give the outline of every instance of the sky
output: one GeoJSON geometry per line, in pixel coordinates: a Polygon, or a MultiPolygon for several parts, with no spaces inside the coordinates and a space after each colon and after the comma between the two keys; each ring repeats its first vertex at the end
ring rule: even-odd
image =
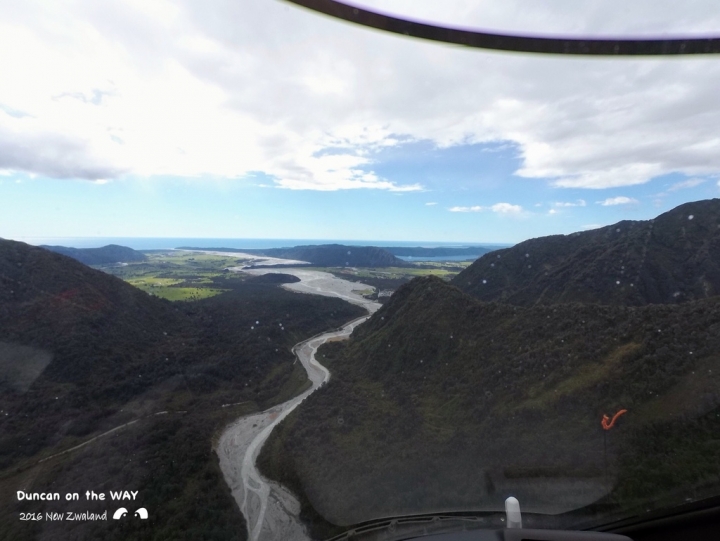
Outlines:
{"type": "MultiPolygon", "coordinates": [[[[646,220],[685,202],[720,196],[720,62],[718,57],[623,59],[560,57],[484,51],[412,39],[350,25],[278,0],[103,0],[0,0],[0,237],[28,241],[51,237],[166,237],[355,239],[514,243],[533,237],[585,230],[627,219],[646,220]]],[[[355,0],[355,5],[440,24],[490,31],[569,36],[706,36],[720,33],[720,14],[714,0],[564,1],[498,0],[355,0]]]]}

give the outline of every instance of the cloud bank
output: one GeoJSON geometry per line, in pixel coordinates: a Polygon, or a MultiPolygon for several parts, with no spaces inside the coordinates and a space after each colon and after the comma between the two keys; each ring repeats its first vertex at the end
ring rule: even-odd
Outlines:
{"type": "MultiPolygon", "coordinates": [[[[400,192],[421,190],[423,186],[380,177],[374,170],[375,151],[404,142],[430,141],[440,148],[473,143],[510,143],[520,150],[518,175],[566,188],[600,189],[636,185],[672,171],[695,177],[720,173],[720,104],[715,96],[720,67],[716,59],[583,59],[482,52],[406,39],[344,24],[277,1],[241,2],[226,0],[160,2],[80,0],[64,5],[10,0],[0,19],[0,167],[59,178],[110,179],[127,174],[241,179],[253,171],[269,175],[276,187],[293,190],[375,189],[400,192]]],[[[367,1],[362,4],[438,21],[499,30],[602,35],[709,32],[720,28],[720,13],[712,0],[687,1],[681,5],[668,1],[608,2],[495,2],[367,1]]],[[[509,214],[520,212],[511,205],[495,212],[509,214]]]]}

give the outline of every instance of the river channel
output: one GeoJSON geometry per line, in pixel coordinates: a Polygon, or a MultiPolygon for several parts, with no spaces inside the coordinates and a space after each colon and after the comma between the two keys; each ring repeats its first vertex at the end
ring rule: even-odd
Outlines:
{"type": "Polygon", "coordinates": [[[352,292],[370,288],[366,285],[340,279],[326,272],[301,269],[284,268],[280,270],[266,269],[236,269],[231,270],[256,275],[279,272],[297,277],[302,281],[282,286],[295,292],[337,297],[363,307],[369,315],[349,322],[339,330],[334,329],[301,342],[294,347],[294,351],[305,369],[312,384],[311,388],[288,401],[261,412],[241,417],[227,427],[221,436],[216,450],[224,477],[247,523],[250,541],[286,540],[291,541],[311,541],[299,519],[300,505],[296,498],[284,487],[262,477],[256,467],[257,456],[272,430],[322,384],[330,379],[330,372],[316,360],[315,353],[320,346],[330,339],[345,338],[381,306],[352,292]]]}

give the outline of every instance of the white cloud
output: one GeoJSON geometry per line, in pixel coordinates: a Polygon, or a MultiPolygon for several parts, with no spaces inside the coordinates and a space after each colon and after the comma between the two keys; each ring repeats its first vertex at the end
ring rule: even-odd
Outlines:
{"type": "MultiPolygon", "coordinates": [[[[439,146],[483,142],[518,148],[521,176],[550,180],[556,187],[603,188],[641,184],[656,176],[674,172],[690,175],[720,174],[720,106],[715,95],[720,66],[714,58],[672,59],[589,59],[491,53],[402,38],[349,25],[279,2],[114,1],[43,4],[10,0],[13,9],[3,10],[0,27],[0,168],[64,178],[110,179],[125,174],[240,178],[254,171],[269,175],[278,187],[290,189],[377,189],[402,192],[423,189],[378,176],[373,163],[373,151],[405,141],[429,140],[439,146]]],[[[365,4],[437,21],[502,31],[586,34],[710,33],[720,27],[720,15],[713,0],[677,3],[669,0],[545,2],[444,2],[393,0],[364,0],[365,4]]]]}
{"type": "Polygon", "coordinates": [[[581,229],[586,230],[599,229],[597,228],[605,227],[601,224],[588,224],[581,226],[581,229]]]}
{"type": "Polygon", "coordinates": [[[548,212],[549,215],[553,215],[558,214],[559,211],[556,209],[550,209],[548,212]]]}
{"type": "Polygon", "coordinates": [[[429,202],[425,203],[425,206],[433,206],[437,205],[437,202],[429,202]]]}
{"type": "Polygon", "coordinates": [[[501,202],[501,203],[497,203],[488,207],[478,206],[457,206],[447,209],[451,212],[482,212],[488,210],[503,215],[520,215],[523,211],[522,206],[501,202]]]}
{"type": "Polygon", "coordinates": [[[582,199],[579,199],[575,202],[557,202],[553,203],[553,206],[558,207],[585,207],[586,205],[586,201],[582,199]]]}
{"type": "Polygon", "coordinates": [[[706,179],[696,178],[692,178],[687,180],[676,183],[670,186],[667,190],[669,192],[692,188],[700,185],[707,181],[706,179]]]}
{"type": "Polygon", "coordinates": [[[497,203],[490,207],[492,211],[498,213],[498,214],[515,215],[522,213],[523,209],[520,205],[515,205],[507,203],[497,203]]]}
{"type": "Polygon", "coordinates": [[[623,196],[619,196],[612,198],[608,198],[602,201],[597,201],[597,204],[604,206],[609,206],[622,205],[634,203],[639,202],[635,199],[623,196]]]}

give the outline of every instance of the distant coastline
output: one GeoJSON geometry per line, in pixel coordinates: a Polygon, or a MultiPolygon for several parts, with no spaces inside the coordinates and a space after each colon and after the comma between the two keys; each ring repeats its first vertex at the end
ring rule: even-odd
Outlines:
{"type": "Polygon", "coordinates": [[[439,247],[468,247],[479,246],[497,248],[511,247],[512,243],[475,242],[400,241],[324,239],[264,239],[230,238],[136,237],[24,237],[12,239],[34,245],[49,244],[77,248],[96,248],[112,244],[129,247],[138,250],[173,249],[182,246],[210,247],[219,246],[230,248],[239,248],[264,249],[290,247],[303,245],[338,244],[354,246],[367,246],[386,247],[397,246],[434,248],[439,247]]]}

